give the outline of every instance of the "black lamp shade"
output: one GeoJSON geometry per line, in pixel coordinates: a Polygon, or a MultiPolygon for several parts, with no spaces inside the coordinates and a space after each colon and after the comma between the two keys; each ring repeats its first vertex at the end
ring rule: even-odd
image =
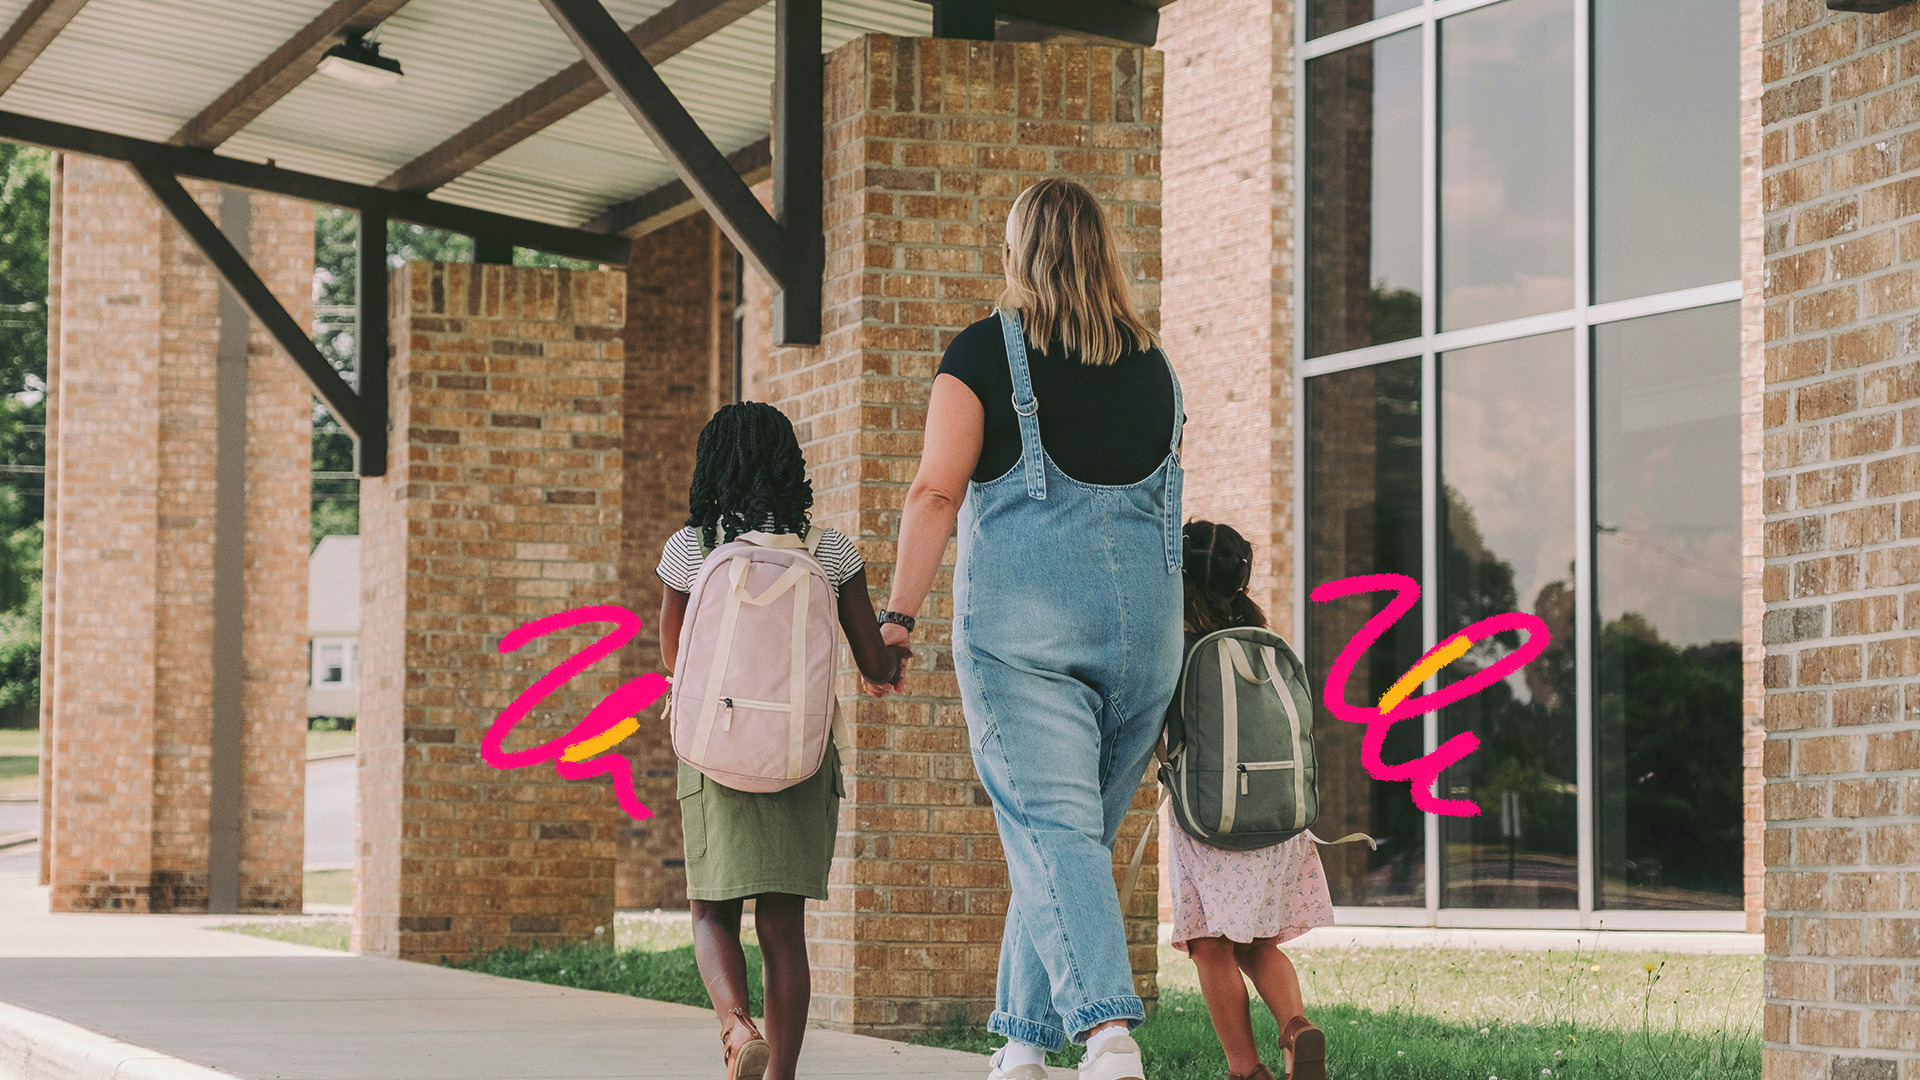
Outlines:
{"type": "Polygon", "coordinates": [[[1862,13],[1882,13],[1904,5],[1912,0],[1827,0],[1827,6],[1831,11],[1862,13]]]}

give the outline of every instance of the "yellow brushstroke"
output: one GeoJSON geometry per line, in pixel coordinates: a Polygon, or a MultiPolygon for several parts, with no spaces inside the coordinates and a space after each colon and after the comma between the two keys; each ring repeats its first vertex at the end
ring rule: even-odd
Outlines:
{"type": "Polygon", "coordinates": [[[562,753],[562,760],[566,762],[576,762],[583,761],[611,748],[639,729],[640,724],[637,718],[629,717],[613,726],[592,739],[570,746],[562,753]]]}
{"type": "Polygon", "coordinates": [[[1385,713],[1397,706],[1432,675],[1469,651],[1473,642],[1464,636],[1457,635],[1423,659],[1399,679],[1380,699],[1378,706],[1380,712],[1385,713]]]}

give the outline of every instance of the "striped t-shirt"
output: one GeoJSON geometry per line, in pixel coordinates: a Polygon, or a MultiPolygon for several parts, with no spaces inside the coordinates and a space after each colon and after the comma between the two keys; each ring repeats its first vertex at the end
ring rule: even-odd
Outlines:
{"type": "MultiPolygon", "coordinates": [[[[657,576],[670,588],[682,593],[690,593],[703,562],[698,539],[692,527],[684,527],[669,537],[656,570],[657,576]]],[[[831,528],[821,528],[821,537],[816,554],[836,591],[864,567],[864,562],[853,543],[843,534],[831,528]]]]}

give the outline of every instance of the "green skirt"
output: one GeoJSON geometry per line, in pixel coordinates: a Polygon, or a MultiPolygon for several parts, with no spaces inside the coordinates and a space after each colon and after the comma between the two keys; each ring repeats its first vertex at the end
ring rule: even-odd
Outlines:
{"type": "Polygon", "coordinates": [[[811,778],[779,792],[746,793],[720,785],[683,761],[678,766],[678,802],[680,806],[689,899],[712,901],[750,897],[765,893],[791,894],[819,900],[827,899],[827,884],[837,832],[839,804],[845,792],[837,748],[830,742],[820,769],[811,778]]]}

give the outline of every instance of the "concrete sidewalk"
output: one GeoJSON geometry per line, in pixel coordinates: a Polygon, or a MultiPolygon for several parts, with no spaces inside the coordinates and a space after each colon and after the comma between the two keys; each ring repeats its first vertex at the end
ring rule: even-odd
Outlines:
{"type": "MultiPolygon", "coordinates": [[[[45,890],[22,872],[0,874],[0,1080],[208,1080],[220,1076],[309,1080],[696,1080],[720,1075],[716,1024],[707,1010],[292,945],[213,929],[233,916],[48,915],[45,890]]],[[[799,1075],[808,1078],[921,1077],[930,1080],[984,1080],[984,1057],[814,1029],[809,1034],[799,1075]]]]}

